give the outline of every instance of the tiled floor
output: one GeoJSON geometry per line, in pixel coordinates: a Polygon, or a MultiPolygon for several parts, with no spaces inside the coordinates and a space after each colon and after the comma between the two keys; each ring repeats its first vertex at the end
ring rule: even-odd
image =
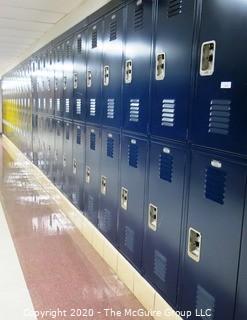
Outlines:
{"type": "MultiPolygon", "coordinates": [[[[122,283],[73,225],[45,190],[39,184],[20,159],[12,159],[3,146],[2,140],[0,140],[0,164],[1,174],[0,193],[1,201],[10,231],[24,276],[32,301],[35,311],[47,312],[47,316],[41,315],[37,319],[82,319],[86,318],[97,319],[140,319],[140,317],[124,316],[124,309],[136,310],[142,307],[138,301],[122,283]],[[106,315],[105,308],[111,308],[115,311],[122,311],[123,316],[117,317],[106,315]],[[83,317],[81,313],[85,314],[90,311],[81,309],[91,309],[92,316],[83,317]],[[73,309],[77,310],[79,316],[72,316],[73,309]]],[[[24,318],[20,317],[12,320],[19,320],[24,318]]],[[[0,309],[0,320],[2,318],[0,309]]]]}

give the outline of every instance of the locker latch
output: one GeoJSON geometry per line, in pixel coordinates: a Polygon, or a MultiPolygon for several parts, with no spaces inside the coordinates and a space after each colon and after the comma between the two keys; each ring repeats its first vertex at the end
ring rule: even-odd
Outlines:
{"type": "Polygon", "coordinates": [[[156,59],[156,80],[163,80],[165,77],[165,54],[163,51],[162,53],[158,53],[156,59]]]}
{"type": "Polygon", "coordinates": [[[109,84],[109,79],[110,75],[109,66],[104,66],[104,86],[108,86],[109,84]]]}
{"type": "Polygon", "coordinates": [[[90,175],[90,168],[88,167],[86,167],[86,183],[90,183],[91,176],[90,175]]]}
{"type": "Polygon", "coordinates": [[[200,71],[200,75],[203,76],[211,76],[214,72],[215,63],[216,43],[215,41],[207,41],[209,42],[204,42],[201,47],[201,54],[200,71]]]}
{"type": "Polygon", "coordinates": [[[122,187],[121,190],[121,207],[125,210],[127,210],[128,204],[128,190],[126,188],[122,187]]]}
{"type": "Polygon", "coordinates": [[[153,230],[154,231],[158,230],[157,229],[157,220],[158,208],[152,204],[149,204],[148,221],[149,228],[153,230]]]}
{"type": "Polygon", "coordinates": [[[68,89],[67,88],[67,76],[64,76],[64,90],[68,89]]]}
{"type": "Polygon", "coordinates": [[[76,73],[74,73],[74,89],[77,89],[78,87],[78,74],[76,73]]]}
{"type": "Polygon", "coordinates": [[[92,73],[93,72],[89,71],[87,73],[87,87],[91,87],[92,83],[92,73]]]}
{"type": "Polygon", "coordinates": [[[132,60],[127,60],[125,63],[125,83],[128,84],[132,82],[132,60]]]}
{"type": "Polygon", "coordinates": [[[55,78],[55,89],[57,92],[58,88],[58,80],[59,79],[55,78]]]}
{"type": "Polygon", "coordinates": [[[51,89],[51,82],[49,78],[48,80],[48,91],[52,90],[51,89]]]}
{"type": "Polygon", "coordinates": [[[64,155],[63,160],[63,167],[66,167],[66,157],[64,155]]]}
{"type": "Polygon", "coordinates": [[[104,195],[106,195],[107,187],[107,178],[105,176],[101,176],[101,193],[104,195]]]}
{"type": "Polygon", "coordinates": [[[188,256],[195,261],[198,262],[200,261],[201,240],[201,233],[196,230],[192,228],[189,229],[188,244],[188,256]]]}
{"type": "Polygon", "coordinates": [[[76,175],[77,171],[77,163],[75,159],[73,161],[73,174],[76,175]]]}
{"type": "Polygon", "coordinates": [[[59,160],[58,159],[58,153],[59,152],[55,151],[55,161],[59,160]]]}

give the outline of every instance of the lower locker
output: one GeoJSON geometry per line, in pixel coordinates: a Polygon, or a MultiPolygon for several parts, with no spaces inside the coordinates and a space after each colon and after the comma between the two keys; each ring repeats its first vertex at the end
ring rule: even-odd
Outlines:
{"type": "Polygon", "coordinates": [[[63,133],[64,135],[63,128],[63,121],[60,119],[55,119],[55,139],[54,156],[54,160],[53,171],[54,169],[53,178],[54,182],[57,187],[61,190],[62,190],[63,180],[63,133]]]}
{"type": "Polygon", "coordinates": [[[64,133],[63,140],[64,138],[63,155],[63,185],[62,187],[63,191],[68,198],[71,199],[72,197],[73,174],[73,161],[72,157],[73,145],[73,125],[71,121],[65,121],[64,119],[64,133]]]}
{"type": "Polygon", "coordinates": [[[72,195],[72,201],[74,205],[82,211],[84,210],[83,195],[84,180],[85,168],[85,125],[78,123],[74,123],[73,130],[73,172],[72,195]]]}
{"type": "Polygon", "coordinates": [[[32,117],[32,140],[33,158],[33,162],[37,167],[38,163],[38,114],[33,114],[32,117]]]}
{"type": "Polygon", "coordinates": [[[143,224],[144,202],[145,185],[146,181],[145,177],[148,147],[147,141],[133,136],[127,136],[123,135],[122,137],[120,173],[120,201],[119,224],[119,246],[122,253],[139,269],[141,268],[142,247],[143,241],[143,224]]]}
{"type": "Polygon", "coordinates": [[[192,310],[192,315],[190,319],[198,319],[198,315],[202,317],[207,315],[206,319],[221,320],[233,320],[234,312],[241,235],[243,213],[245,196],[246,174],[246,170],[242,165],[220,157],[217,155],[199,151],[192,151],[192,160],[188,214],[187,239],[187,247],[183,269],[183,275],[181,305],[182,310],[192,310]]]}
{"type": "Polygon", "coordinates": [[[53,171],[54,153],[55,135],[55,122],[53,117],[49,117],[48,120],[47,142],[47,175],[49,179],[53,181],[53,171]]]}
{"type": "Polygon", "coordinates": [[[101,149],[100,136],[100,129],[96,127],[88,126],[86,128],[86,144],[85,181],[84,185],[85,187],[85,206],[84,208],[85,214],[94,225],[98,225],[99,191],[99,187],[100,181],[99,176],[100,154],[101,149]]]}
{"type": "Polygon", "coordinates": [[[44,120],[43,116],[39,114],[38,119],[38,167],[42,170],[43,170],[44,164],[44,160],[43,147],[44,139],[43,135],[44,129],[44,120]]]}
{"type": "Polygon", "coordinates": [[[185,147],[175,145],[165,142],[151,142],[148,190],[147,205],[145,209],[145,231],[143,251],[143,266],[146,279],[151,282],[168,302],[175,306],[177,301],[178,276],[180,257],[181,226],[183,214],[183,204],[184,188],[187,153],[185,147]]]}
{"type": "Polygon", "coordinates": [[[100,205],[98,217],[98,226],[101,231],[112,243],[116,245],[117,237],[117,216],[119,201],[119,181],[118,177],[119,167],[120,136],[120,134],[114,131],[102,130],[102,135],[101,164],[100,189],[100,205]]]}

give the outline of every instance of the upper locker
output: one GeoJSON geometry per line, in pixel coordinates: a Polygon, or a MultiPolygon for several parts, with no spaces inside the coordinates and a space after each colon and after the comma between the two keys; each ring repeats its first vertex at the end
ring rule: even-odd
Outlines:
{"type": "Polygon", "coordinates": [[[101,119],[101,91],[102,85],[101,87],[102,80],[101,82],[102,54],[102,42],[103,24],[103,20],[99,20],[98,22],[90,26],[87,31],[87,84],[87,104],[86,121],[93,123],[100,123],[101,119]]]}
{"type": "Polygon", "coordinates": [[[47,113],[51,115],[54,115],[54,61],[54,53],[51,47],[48,51],[47,62],[47,80],[46,78],[47,84],[47,113]]]}
{"type": "Polygon", "coordinates": [[[63,63],[63,117],[66,119],[72,119],[73,117],[73,109],[72,107],[73,97],[73,50],[72,52],[73,44],[73,38],[71,37],[64,42],[63,63]]]}
{"type": "Polygon", "coordinates": [[[123,100],[124,122],[124,129],[146,134],[147,132],[149,101],[150,73],[151,48],[152,42],[152,25],[154,1],[146,0],[136,0],[127,5],[127,18],[125,51],[124,72],[123,100]]]}
{"type": "Polygon", "coordinates": [[[191,65],[192,53],[195,4],[195,0],[188,1],[172,0],[159,0],[157,9],[155,38],[154,39],[154,44],[151,97],[151,126],[150,130],[152,135],[169,138],[176,140],[185,141],[187,138],[188,118],[188,114],[191,92],[191,65]]]}
{"type": "Polygon", "coordinates": [[[55,47],[55,60],[54,89],[54,96],[55,116],[58,117],[62,117],[63,115],[63,104],[62,106],[63,89],[63,48],[62,44],[60,44],[55,47]]]}
{"type": "Polygon", "coordinates": [[[74,44],[73,48],[74,54],[73,77],[73,119],[79,121],[84,121],[86,113],[86,35],[85,31],[80,31],[76,33],[74,40],[74,44]]]}
{"type": "Polygon", "coordinates": [[[201,145],[218,149],[229,151],[234,153],[247,155],[247,128],[246,124],[247,114],[247,97],[246,93],[247,85],[247,65],[246,60],[247,50],[246,41],[247,39],[245,30],[247,25],[247,1],[230,1],[216,0],[214,1],[203,1],[202,8],[202,13],[198,52],[197,57],[198,62],[195,100],[193,105],[192,116],[192,124],[191,139],[193,144],[201,145]]]}
{"type": "Polygon", "coordinates": [[[122,109],[121,107],[122,103],[121,99],[122,87],[122,71],[123,49],[123,10],[121,9],[117,11],[112,13],[105,17],[104,26],[104,34],[103,57],[103,81],[102,85],[103,117],[102,121],[103,125],[111,126],[118,128],[121,126],[122,113],[122,109]]]}

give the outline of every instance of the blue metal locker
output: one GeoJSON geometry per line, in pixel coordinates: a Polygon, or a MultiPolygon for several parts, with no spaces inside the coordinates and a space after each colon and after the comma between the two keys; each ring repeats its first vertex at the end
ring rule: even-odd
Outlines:
{"type": "Polygon", "coordinates": [[[48,120],[48,126],[47,131],[48,129],[47,138],[47,175],[49,179],[53,181],[53,166],[54,162],[55,140],[55,121],[53,117],[49,117],[48,120]]]}
{"type": "Polygon", "coordinates": [[[66,119],[72,119],[73,117],[73,38],[71,37],[65,41],[63,46],[64,50],[63,59],[63,117],[66,119]]]}
{"type": "Polygon", "coordinates": [[[63,136],[64,132],[63,127],[63,121],[60,119],[55,119],[55,133],[54,162],[53,171],[54,169],[53,179],[55,183],[56,186],[61,190],[62,190],[63,180],[63,136]]]}
{"type": "Polygon", "coordinates": [[[55,61],[54,52],[51,47],[48,52],[47,69],[47,77],[46,79],[47,83],[46,87],[47,89],[47,113],[51,116],[55,115],[54,114],[54,79],[55,61]]]}
{"type": "Polygon", "coordinates": [[[72,196],[73,175],[73,158],[72,154],[73,150],[73,125],[71,121],[64,120],[64,137],[63,158],[63,188],[62,186],[63,191],[70,200],[72,196]]]}
{"type": "Polygon", "coordinates": [[[145,184],[146,182],[146,166],[148,149],[148,145],[146,140],[130,136],[123,135],[121,142],[121,153],[120,176],[120,193],[119,198],[120,202],[119,225],[119,247],[122,252],[137,268],[141,268],[142,247],[143,241],[143,224],[145,184]]]}
{"type": "Polygon", "coordinates": [[[84,210],[86,215],[91,221],[94,225],[98,225],[99,190],[100,182],[99,176],[100,156],[101,149],[100,138],[100,129],[96,127],[90,126],[86,126],[86,148],[85,175],[84,189],[85,197],[84,210]]]}
{"type": "Polygon", "coordinates": [[[183,204],[186,170],[187,151],[185,146],[177,144],[172,144],[165,141],[161,142],[151,141],[150,156],[149,175],[147,203],[145,210],[145,230],[143,252],[143,263],[145,276],[157,289],[166,300],[174,306],[176,305],[177,297],[178,275],[179,266],[181,251],[180,245],[181,239],[181,225],[183,214],[183,204]]]}
{"type": "Polygon", "coordinates": [[[47,101],[48,103],[47,90],[47,77],[48,73],[47,66],[47,51],[48,50],[44,49],[41,54],[41,66],[40,70],[41,76],[41,111],[43,114],[47,114],[48,112],[48,108],[47,101]]]}
{"type": "Polygon", "coordinates": [[[86,114],[86,31],[81,31],[75,34],[73,50],[74,52],[73,83],[73,119],[76,121],[84,121],[86,114]]]}
{"type": "Polygon", "coordinates": [[[88,122],[95,123],[100,123],[101,119],[101,111],[102,95],[101,91],[102,87],[102,43],[103,25],[103,21],[101,20],[96,23],[90,26],[87,31],[87,73],[86,77],[87,93],[87,105],[86,118],[88,122]]]}
{"type": "Polygon", "coordinates": [[[83,195],[84,186],[85,166],[85,125],[79,122],[74,122],[73,129],[73,172],[72,195],[72,200],[73,204],[77,207],[78,207],[82,212],[84,208],[83,195]]]}
{"type": "Polygon", "coordinates": [[[39,114],[38,117],[38,167],[42,170],[44,162],[43,161],[43,136],[44,120],[43,115],[39,114]]]}
{"type": "Polygon", "coordinates": [[[151,104],[151,126],[150,130],[152,135],[186,141],[188,133],[188,117],[191,95],[191,67],[193,47],[193,39],[195,20],[194,16],[196,5],[196,0],[186,1],[178,1],[158,0],[155,35],[154,40],[154,48],[152,73],[151,104]]]}
{"type": "Polygon", "coordinates": [[[207,152],[197,151],[192,151],[192,157],[189,202],[187,228],[187,247],[183,269],[182,292],[181,306],[182,310],[191,310],[193,314],[192,319],[197,319],[196,312],[208,313],[208,318],[216,320],[233,320],[240,249],[242,223],[245,197],[246,175],[246,168],[239,163],[239,159],[233,160],[227,160],[219,155],[207,152]]]}
{"type": "Polygon", "coordinates": [[[214,1],[203,1],[202,6],[202,14],[199,38],[199,45],[197,57],[198,62],[196,88],[195,98],[191,115],[192,119],[192,124],[191,139],[193,144],[224,150],[239,154],[247,155],[247,128],[246,124],[247,114],[246,77],[247,73],[246,54],[247,56],[246,37],[245,31],[247,24],[247,1],[230,1],[216,0],[214,1]]]}
{"type": "Polygon", "coordinates": [[[55,63],[54,84],[54,100],[55,116],[58,117],[62,117],[63,115],[63,84],[64,86],[63,79],[63,46],[64,45],[60,44],[56,46],[55,51],[55,63]]]}
{"type": "Polygon", "coordinates": [[[146,0],[136,0],[127,5],[127,13],[126,40],[124,58],[125,59],[124,64],[123,107],[124,115],[124,129],[143,133],[147,132],[149,109],[150,70],[152,39],[152,27],[154,1],[146,0]]]}
{"type": "Polygon", "coordinates": [[[102,131],[102,139],[101,160],[100,183],[100,204],[98,218],[98,226],[102,233],[115,245],[117,240],[117,227],[118,219],[117,215],[119,206],[119,168],[120,146],[120,136],[119,132],[111,131],[104,129],[102,131]]]}
{"type": "Polygon", "coordinates": [[[105,17],[104,24],[104,32],[103,55],[103,68],[102,91],[102,104],[103,112],[102,123],[107,126],[110,126],[118,128],[122,126],[122,65],[123,59],[124,39],[124,32],[123,27],[124,18],[123,9],[114,12],[105,17]]]}

